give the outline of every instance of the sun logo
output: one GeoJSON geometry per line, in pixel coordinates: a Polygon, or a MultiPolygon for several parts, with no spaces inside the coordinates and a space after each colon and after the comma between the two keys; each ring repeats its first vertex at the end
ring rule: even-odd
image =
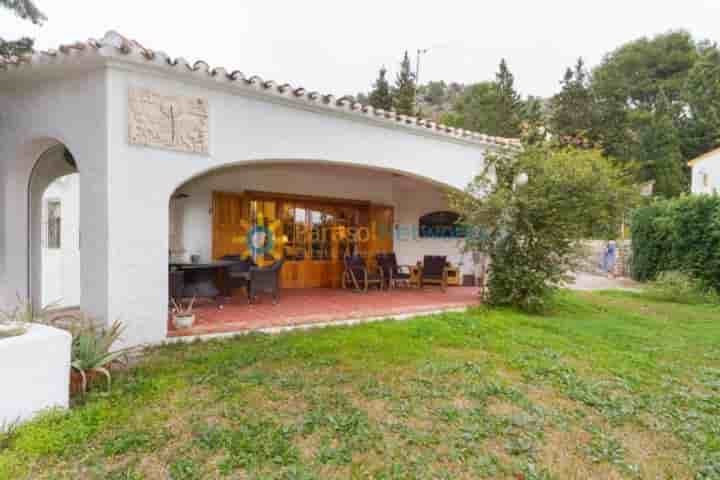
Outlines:
{"type": "Polygon", "coordinates": [[[232,238],[233,244],[240,246],[242,257],[251,256],[258,266],[263,266],[269,263],[282,259],[284,255],[284,248],[287,242],[287,238],[283,234],[283,226],[281,220],[276,220],[272,221],[268,224],[262,214],[258,214],[256,220],[255,224],[251,226],[248,222],[242,221],[241,228],[243,233],[232,238]],[[271,257],[271,261],[267,259],[267,255],[271,257]]]}

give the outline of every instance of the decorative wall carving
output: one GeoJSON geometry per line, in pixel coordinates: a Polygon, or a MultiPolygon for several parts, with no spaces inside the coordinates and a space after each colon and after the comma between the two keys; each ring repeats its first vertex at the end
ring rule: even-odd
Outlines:
{"type": "Polygon", "coordinates": [[[186,152],[209,154],[208,138],[209,122],[209,112],[208,103],[206,99],[161,94],[147,88],[131,87],[129,91],[129,125],[128,140],[130,144],[162,148],[186,152]]]}

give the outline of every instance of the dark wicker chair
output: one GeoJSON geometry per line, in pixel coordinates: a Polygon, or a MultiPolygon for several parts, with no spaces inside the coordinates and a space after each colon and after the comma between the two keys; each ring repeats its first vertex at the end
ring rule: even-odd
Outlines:
{"type": "Polygon", "coordinates": [[[384,283],[382,271],[380,268],[377,272],[370,272],[366,265],[365,260],[359,255],[344,256],[344,262],[345,270],[343,274],[342,287],[347,288],[349,284],[356,289],[362,291],[367,292],[370,285],[377,285],[380,290],[384,283]]]}
{"type": "Polygon", "coordinates": [[[408,286],[410,285],[411,275],[411,267],[408,265],[398,265],[396,254],[392,253],[382,254],[376,254],[376,260],[388,289],[396,287],[402,283],[408,286]]]}
{"type": "Polygon", "coordinates": [[[241,288],[245,288],[249,303],[250,301],[249,282],[250,274],[250,269],[255,265],[250,256],[244,259],[239,255],[227,255],[220,258],[225,261],[230,261],[234,263],[228,268],[226,280],[229,283],[226,287],[231,293],[233,289],[241,288]]]}
{"type": "Polygon", "coordinates": [[[420,283],[421,287],[427,284],[439,284],[444,292],[447,288],[447,278],[448,274],[447,269],[447,256],[424,256],[422,268],[420,274],[420,283]]]}
{"type": "Polygon", "coordinates": [[[173,269],[171,268],[169,272],[169,304],[174,299],[179,302],[183,298],[184,292],[184,272],[180,270],[173,269]]]}
{"type": "Polygon", "coordinates": [[[257,299],[258,293],[262,292],[271,294],[273,298],[273,304],[277,304],[279,300],[280,280],[280,271],[284,262],[284,258],[267,267],[260,267],[254,266],[250,267],[249,300],[251,303],[257,299]]]}

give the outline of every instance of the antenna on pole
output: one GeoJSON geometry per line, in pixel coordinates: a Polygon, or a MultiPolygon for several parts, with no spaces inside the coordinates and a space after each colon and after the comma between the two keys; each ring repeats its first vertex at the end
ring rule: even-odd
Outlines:
{"type": "Polygon", "coordinates": [[[421,55],[425,54],[433,47],[428,47],[430,48],[421,49],[417,49],[416,65],[415,80],[416,85],[419,85],[420,60],[421,55]]]}

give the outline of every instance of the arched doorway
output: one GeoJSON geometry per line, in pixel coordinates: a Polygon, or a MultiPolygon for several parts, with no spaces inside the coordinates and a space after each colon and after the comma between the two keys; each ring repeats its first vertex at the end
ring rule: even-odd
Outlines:
{"type": "Polygon", "coordinates": [[[28,288],[29,296],[35,308],[70,308],[79,306],[81,294],[80,267],[80,177],[75,159],[69,149],[61,144],[56,144],[43,152],[33,167],[28,188],[28,205],[29,219],[28,226],[29,252],[28,265],[29,277],[28,288]]]}

